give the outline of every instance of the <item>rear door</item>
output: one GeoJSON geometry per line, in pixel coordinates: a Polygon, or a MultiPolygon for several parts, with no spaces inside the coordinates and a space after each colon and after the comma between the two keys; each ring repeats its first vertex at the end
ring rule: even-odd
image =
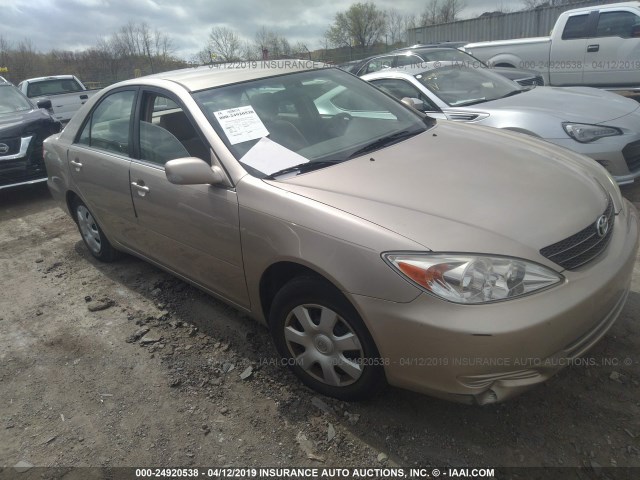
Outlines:
{"type": "Polygon", "coordinates": [[[629,8],[622,8],[614,10],[606,10],[600,11],[594,36],[588,42],[585,65],[584,81],[585,85],[602,86],[638,86],[640,82],[640,17],[635,9],[629,8]]]}
{"type": "Polygon", "coordinates": [[[249,305],[241,253],[238,204],[235,189],[208,185],[174,185],[167,180],[164,165],[169,160],[186,157],[197,157],[211,164],[211,151],[203,136],[177,98],[162,89],[145,89],[141,94],[134,133],[137,144],[135,157],[131,163],[130,175],[131,193],[138,221],[138,228],[132,241],[137,245],[139,252],[244,308],[249,305]]]}
{"type": "Polygon", "coordinates": [[[132,120],[137,94],[137,88],[114,90],[100,101],[87,118],[78,136],[68,151],[69,166],[73,180],[82,198],[94,215],[110,240],[114,240],[126,244],[126,237],[136,225],[129,185],[129,171],[132,149],[132,120]]]}

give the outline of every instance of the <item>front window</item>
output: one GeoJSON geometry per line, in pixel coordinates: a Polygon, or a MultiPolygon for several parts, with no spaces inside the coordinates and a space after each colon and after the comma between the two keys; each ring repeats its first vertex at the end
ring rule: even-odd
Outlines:
{"type": "Polygon", "coordinates": [[[145,92],[142,99],[142,105],[139,126],[140,159],[159,165],[163,165],[170,160],[187,157],[195,157],[210,162],[209,150],[201,138],[183,109],[171,99],[161,94],[153,92],[145,92]]]}
{"type": "Polygon", "coordinates": [[[193,96],[212,125],[234,155],[251,174],[263,178],[273,173],[266,158],[264,168],[243,162],[243,157],[264,137],[286,149],[281,151],[310,164],[325,166],[365,154],[425,131],[428,126],[420,115],[395,101],[365,82],[338,69],[323,69],[313,71],[299,72],[196,92],[193,96]]]}
{"type": "Polygon", "coordinates": [[[478,69],[453,65],[426,71],[416,75],[414,77],[435,95],[450,106],[455,107],[465,106],[495,100],[517,94],[524,90],[513,82],[486,69],[478,69]]]}
{"type": "Polygon", "coordinates": [[[639,35],[634,34],[640,26],[640,17],[631,12],[625,11],[613,11],[600,13],[595,37],[618,37],[625,38],[636,37],[639,35]]]}
{"type": "Polygon", "coordinates": [[[33,107],[29,101],[13,86],[8,85],[6,86],[0,87],[0,114],[5,114],[14,112],[31,110],[33,107]]]}

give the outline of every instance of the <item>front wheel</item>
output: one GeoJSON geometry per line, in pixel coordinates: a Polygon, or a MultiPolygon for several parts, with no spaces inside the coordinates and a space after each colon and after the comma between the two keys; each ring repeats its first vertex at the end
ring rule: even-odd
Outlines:
{"type": "Polygon", "coordinates": [[[92,255],[99,260],[106,262],[110,262],[114,260],[119,256],[119,252],[115,250],[106,237],[87,206],[81,200],[76,199],[74,203],[73,210],[74,216],[83,240],[92,255]]]}
{"type": "Polygon", "coordinates": [[[289,367],[306,385],[323,394],[343,400],[360,400],[373,396],[384,384],[384,374],[380,357],[372,338],[355,309],[339,291],[325,281],[310,277],[302,277],[290,281],[276,295],[270,313],[270,325],[275,344],[281,356],[285,358],[289,367]]]}

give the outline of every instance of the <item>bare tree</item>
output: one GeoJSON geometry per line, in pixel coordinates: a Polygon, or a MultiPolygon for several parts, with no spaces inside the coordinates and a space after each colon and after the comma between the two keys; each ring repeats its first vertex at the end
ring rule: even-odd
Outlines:
{"type": "Polygon", "coordinates": [[[142,22],[137,28],[137,32],[139,40],[140,46],[141,44],[143,54],[148,60],[151,72],[151,73],[155,73],[154,68],[154,63],[153,61],[156,54],[155,48],[155,44],[150,28],[146,22],[142,22]]]}
{"type": "Polygon", "coordinates": [[[220,59],[226,62],[230,62],[238,60],[240,58],[242,47],[240,39],[236,32],[227,27],[221,26],[212,27],[209,37],[208,49],[215,53],[220,59]]]}
{"type": "Polygon", "coordinates": [[[406,17],[397,10],[393,8],[386,11],[386,16],[387,34],[388,40],[391,45],[395,45],[406,41],[406,17]]]}
{"type": "Polygon", "coordinates": [[[163,62],[167,62],[175,51],[175,47],[172,40],[169,36],[162,32],[155,28],[154,39],[156,54],[159,55],[163,62]]]}
{"type": "Polygon", "coordinates": [[[515,9],[504,2],[504,0],[501,0],[501,1],[497,3],[495,12],[506,13],[511,13],[515,11],[517,9],[515,9]]]}
{"type": "Polygon", "coordinates": [[[455,21],[458,19],[459,15],[466,5],[464,0],[444,0],[440,7],[440,19],[441,23],[447,23],[455,21]]]}
{"type": "Polygon", "coordinates": [[[384,12],[376,7],[372,2],[367,3],[357,3],[352,5],[348,10],[336,14],[334,21],[326,33],[326,37],[333,46],[351,46],[354,41],[355,45],[366,50],[380,40],[386,29],[386,17],[384,12]]]}
{"type": "Polygon", "coordinates": [[[422,14],[420,22],[421,26],[426,26],[435,24],[440,23],[439,13],[440,7],[439,0],[430,0],[425,7],[425,9],[422,14]]]}
{"type": "Polygon", "coordinates": [[[464,0],[430,0],[427,4],[421,18],[420,22],[422,26],[452,22],[457,20],[461,11],[465,8],[466,4],[464,0]]]}
{"type": "Polygon", "coordinates": [[[287,39],[276,32],[262,27],[255,35],[255,43],[253,47],[258,58],[263,58],[263,52],[266,52],[269,59],[274,59],[292,56],[292,49],[287,39]]]}
{"type": "Polygon", "coordinates": [[[548,5],[554,3],[547,0],[523,0],[524,5],[526,10],[531,10],[541,6],[548,5]]]}

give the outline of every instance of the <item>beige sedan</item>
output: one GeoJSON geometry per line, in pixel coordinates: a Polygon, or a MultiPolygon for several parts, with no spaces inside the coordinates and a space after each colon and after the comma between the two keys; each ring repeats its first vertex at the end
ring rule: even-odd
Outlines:
{"type": "Polygon", "coordinates": [[[49,188],[76,222],[89,251],[99,260],[113,261],[121,251],[141,257],[246,312],[270,328],[281,359],[305,384],[324,394],[350,400],[369,397],[386,383],[462,402],[484,404],[503,400],[540,383],[584,353],[607,332],[625,305],[638,241],[638,217],[605,169],[586,158],[543,142],[491,129],[428,119],[354,76],[336,69],[268,62],[246,68],[190,69],[140,78],[113,85],[91,98],[61,133],[44,142],[49,188]],[[333,110],[318,109],[329,91],[333,110]]]}

